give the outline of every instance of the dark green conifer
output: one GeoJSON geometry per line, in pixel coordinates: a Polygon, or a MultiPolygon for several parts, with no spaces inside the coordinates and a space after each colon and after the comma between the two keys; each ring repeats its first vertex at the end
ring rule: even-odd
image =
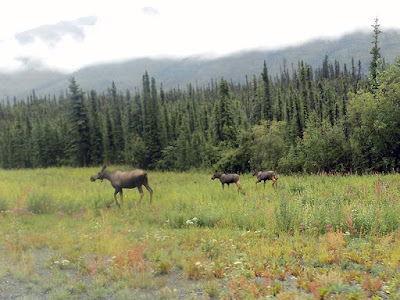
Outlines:
{"type": "Polygon", "coordinates": [[[379,43],[379,34],[383,32],[379,29],[380,25],[378,21],[378,18],[375,18],[375,22],[373,26],[372,24],[373,30],[373,40],[372,42],[373,46],[370,52],[372,56],[371,62],[370,65],[370,88],[371,92],[375,92],[375,91],[379,86],[378,80],[377,80],[379,72],[380,72],[382,68],[382,64],[379,43]]]}
{"type": "Polygon", "coordinates": [[[84,94],[76,82],[74,77],[70,78],[69,91],[70,92],[69,99],[69,109],[67,118],[68,120],[68,142],[66,151],[68,155],[71,164],[77,166],[86,166],[90,163],[89,158],[90,141],[89,126],[87,111],[84,102],[84,94]]]}
{"type": "Polygon", "coordinates": [[[270,82],[266,62],[264,59],[264,64],[263,71],[261,74],[264,85],[264,89],[263,98],[264,96],[263,103],[263,116],[264,120],[271,121],[272,121],[273,117],[272,104],[270,89],[270,82]]]}

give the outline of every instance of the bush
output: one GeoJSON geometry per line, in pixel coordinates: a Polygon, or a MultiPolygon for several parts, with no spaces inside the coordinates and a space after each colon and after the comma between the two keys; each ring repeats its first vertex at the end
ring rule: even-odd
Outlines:
{"type": "Polygon", "coordinates": [[[55,212],[55,208],[54,201],[53,202],[49,195],[42,192],[32,192],[34,193],[28,195],[27,200],[27,210],[36,214],[44,214],[53,213],[55,212]]]}
{"type": "Polygon", "coordinates": [[[6,200],[1,197],[1,194],[0,196],[0,212],[5,211],[9,208],[8,207],[6,200]]]}

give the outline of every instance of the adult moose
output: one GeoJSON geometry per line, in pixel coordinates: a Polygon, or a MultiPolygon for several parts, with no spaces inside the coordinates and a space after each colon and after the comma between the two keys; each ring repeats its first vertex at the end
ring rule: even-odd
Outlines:
{"type": "Polygon", "coordinates": [[[118,202],[116,196],[118,192],[120,195],[121,202],[123,205],[123,188],[130,189],[137,187],[140,194],[140,203],[144,195],[142,185],[144,185],[150,194],[150,203],[152,203],[152,197],[153,191],[150,187],[148,183],[148,177],[146,171],[138,169],[130,171],[120,171],[122,170],[108,171],[107,172],[105,164],[100,171],[96,174],[91,176],[90,179],[93,182],[98,179],[101,180],[106,179],[110,181],[115,190],[114,197],[116,203],[120,208],[120,204],[118,202]]]}
{"type": "Polygon", "coordinates": [[[273,182],[272,186],[273,185],[277,186],[277,182],[278,178],[275,175],[274,171],[260,171],[256,169],[254,169],[253,172],[253,176],[257,176],[258,181],[256,182],[256,186],[259,182],[264,181],[264,189],[267,180],[272,180],[273,182]]]}
{"type": "Polygon", "coordinates": [[[224,189],[224,184],[227,184],[229,189],[229,184],[234,183],[236,184],[238,188],[238,193],[241,189],[242,191],[242,188],[239,182],[239,175],[237,174],[227,174],[223,173],[223,174],[217,172],[217,170],[216,169],[213,176],[211,179],[213,180],[217,178],[219,179],[222,185],[222,189],[224,189]]]}

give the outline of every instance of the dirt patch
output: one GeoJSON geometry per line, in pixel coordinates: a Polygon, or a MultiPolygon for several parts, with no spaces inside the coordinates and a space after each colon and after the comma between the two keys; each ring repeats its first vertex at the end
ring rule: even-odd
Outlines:
{"type": "Polygon", "coordinates": [[[124,284],[116,282],[110,283],[103,285],[99,285],[95,276],[79,274],[76,269],[59,267],[60,262],[54,260],[61,255],[57,250],[47,249],[33,249],[24,252],[23,258],[19,261],[13,263],[7,258],[5,247],[0,247],[0,298],[5,300],[14,299],[26,300],[47,299],[200,299],[207,298],[203,291],[203,281],[193,281],[185,279],[182,272],[178,270],[173,270],[169,275],[152,275],[152,278],[146,278],[154,283],[148,288],[128,288],[124,284]]]}

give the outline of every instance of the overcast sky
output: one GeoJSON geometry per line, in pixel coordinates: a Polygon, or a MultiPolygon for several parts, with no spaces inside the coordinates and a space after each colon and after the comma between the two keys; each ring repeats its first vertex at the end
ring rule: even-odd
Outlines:
{"type": "Polygon", "coordinates": [[[377,16],[382,28],[400,28],[399,7],[398,0],[273,0],[233,0],[229,1],[209,0],[156,0],[152,1],[130,0],[10,0],[0,9],[0,71],[9,70],[17,70],[26,67],[49,67],[67,71],[73,71],[83,66],[101,62],[119,61],[136,57],[178,57],[196,55],[212,57],[248,49],[275,49],[295,45],[313,39],[323,37],[333,38],[361,29],[373,32],[371,26],[377,16]]]}

